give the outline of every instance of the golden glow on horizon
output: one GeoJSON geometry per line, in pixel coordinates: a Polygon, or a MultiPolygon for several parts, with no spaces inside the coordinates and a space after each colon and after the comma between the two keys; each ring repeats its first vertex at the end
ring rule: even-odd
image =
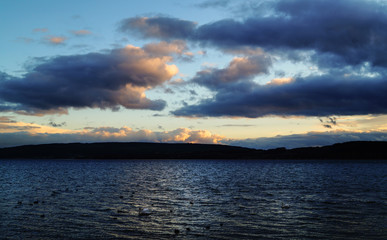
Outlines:
{"type": "Polygon", "coordinates": [[[23,132],[27,132],[31,134],[43,133],[54,134],[75,133],[80,131],[78,131],[72,130],[59,128],[32,123],[16,122],[0,122],[0,133],[10,133],[23,132]]]}

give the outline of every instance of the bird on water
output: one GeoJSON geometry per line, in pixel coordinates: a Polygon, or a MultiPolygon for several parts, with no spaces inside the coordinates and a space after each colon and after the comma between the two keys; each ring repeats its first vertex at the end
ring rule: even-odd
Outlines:
{"type": "Polygon", "coordinates": [[[283,203],[283,201],[281,207],[282,209],[286,209],[290,208],[290,205],[286,204],[283,203]]]}
{"type": "Polygon", "coordinates": [[[138,215],[141,216],[147,216],[152,214],[150,210],[147,208],[141,208],[140,206],[138,215]]]}

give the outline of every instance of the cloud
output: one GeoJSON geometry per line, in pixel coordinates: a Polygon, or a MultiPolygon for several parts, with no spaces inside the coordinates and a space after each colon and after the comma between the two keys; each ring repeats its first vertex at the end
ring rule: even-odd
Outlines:
{"type": "Polygon", "coordinates": [[[200,8],[212,8],[221,7],[223,8],[228,6],[230,2],[230,0],[207,0],[195,5],[200,8]]]}
{"type": "Polygon", "coordinates": [[[39,129],[41,127],[35,126],[11,126],[7,124],[1,124],[0,122],[0,131],[13,131],[11,132],[16,131],[27,131],[35,129],[39,129]]]}
{"type": "Polygon", "coordinates": [[[329,53],[340,57],[350,64],[358,64],[365,61],[370,62],[374,65],[387,65],[387,57],[383,54],[386,50],[385,42],[387,38],[387,20],[386,7],[376,1],[330,1],[318,0],[311,2],[307,0],[297,0],[295,1],[274,1],[272,6],[275,14],[263,17],[259,15],[240,21],[227,19],[204,25],[198,27],[196,32],[192,36],[195,40],[226,48],[245,46],[257,46],[267,49],[292,49],[313,50],[319,53],[329,53]]]}
{"type": "Polygon", "coordinates": [[[223,141],[223,143],[231,145],[247,147],[259,149],[272,149],[280,147],[285,147],[289,149],[294,148],[305,147],[322,146],[331,145],[337,143],[352,141],[387,141],[387,132],[385,131],[354,132],[348,131],[329,131],[327,132],[311,132],[303,134],[298,134],[269,137],[250,139],[240,139],[242,140],[231,139],[223,141]]]}
{"type": "Polygon", "coordinates": [[[88,30],[83,30],[83,29],[81,30],[75,30],[71,31],[73,35],[78,36],[82,36],[91,35],[92,33],[92,32],[88,30]]]}
{"type": "Polygon", "coordinates": [[[174,91],[170,88],[166,88],[164,91],[164,93],[169,94],[174,94],[174,91]]]}
{"type": "Polygon", "coordinates": [[[72,131],[33,124],[22,123],[18,122],[5,127],[0,122],[0,147],[6,147],[33,144],[61,143],[82,142],[149,142],[172,143],[192,143],[223,144],[260,149],[271,149],[281,147],[291,148],[330,145],[335,143],[351,141],[387,141],[387,131],[374,131],[360,132],[344,131],[310,132],[303,134],[281,135],[273,137],[268,137],[244,139],[230,139],[210,132],[206,130],[192,130],[185,128],[180,128],[170,131],[134,130],[128,127],[123,127],[119,128],[111,127],[86,128],[81,131],[72,131]]]}
{"type": "MultiPolygon", "coordinates": [[[[190,33],[184,39],[206,46],[216,47],[227,53],[242,56],[234,59],[226,68],[208,68],[198,72],[190,81],[214,91],[214,97],[202,100],[197,105],[187,105],[172,112],[175,116],[202,117],[247,117],[254,118],[272,115],[281,116],[319,116],[370,114],[387,114],[387,98],[383,92],[387,90],[386,74],[387,60],[387,44],[387,12],[386,5],[378,1],[353,1],[345,0],[339,1],[277,0],[263,6],[269,10],[267,14],[261,13],[244,17],[243,20],[224,19],[192,28],[190,33]],[[297,62],[317,64],[315,74],[288,76],[284,73],[264,85],[257,84],[251,80],[259,74],[266,73],[276,57],[270,58],[265,56],[276,56],[297,62]]],[[[325,127],[333,127],[335,122],[328,122],[325,127]]]]}
{"type": "Polygon", "coordinates": [[[286,78],[275,78],[268,82],[267,85],[277,85],[288,84],[294,81],[294,79],[292,78],[288,78],[284,77],[286,78]]]}
{"type": "Polygon", "coordinates": [[[337,121],[336,117],[328,117],[329,121],[328,119],[328,122],[334,125],[338,124],[337,123],[337,121]]]}
{"type": "Polygon", "coordinates": [[[197,96],[199,94],[194,90],[189,90],[189,93],[194,96],[197,96]]]}
{"type": "Polygon", "coordinates": [[[35,66],[31,66],[23,77],[12,77],[4,73],[0,74],[0,111],[11,111],[22,114],[43,115],[57,113],[67,113],[67,108],[96,108],[117,110],[120,106],[130,109],[141,109],[162,110],[166,104],[164,100],[150,100],[145,95],[145,91],[160,85],[169,80],[178,73],[178,69],[175,65],[167,64],[173,59],[169,56],[154,56],[142,48],[129,45],[124,48],[114,49],[106,53],[91,53],[80,55],[60,56],[38,60],[35,66]]]}
{"type": "Polygon", "coordinates": [[[0,116],[0,123],[14,123],[17,121],[13,120],[13,119],[12,117],[2,116],[0,116]]]}
{"type": "MultiPolygon", "coordinates": [[[[33,123],[28,123],[15,121],[12,117],[3,117],[1,118],[0,119],[0,136],[4,134],[11,133],[18,133],[23,132],[27,133],[31,135],[38,134],[58,134],[74,132],[74,131],[64,129],[56,128],[50,126],[46,126],[33,123]]],[[[5,139],[2,141],[6,141],[6,137],[5,139]]]]}
{"type": "Polygon", "coordinates": [[[128,127],[115,128],[111,127],[100,127],[77,132],[59,133],[46,133],[42,132],[38,133],[31,133],[26,129],[10,133],[0,133],[0,147],[33,144],[55,143],[86,142],[153,142],[186,143],[203,143],[214,144],[219,143],[224,137],[210,133],[209,131],[203,130],[192,130],[185,128],[181,128],[171,131],[154,132],[149,130],[140,130],[136,131],[128,127]]]}
{"type": "Polygon", "coordinates": [[[47,124],[53,127],[61,127],[66,125],[66,122],[58,123],[56,123],[52,121],[51,121],[47,124]]]}
{"type": "Polygon", "coordinates": [[[208,87],[209,89],[218,90],[222,88],[226,87],[233,83],[249,80],[259,74],[267,73],[268,69],[271,65],[271,61],[270,58],[263,55],[259,55],[252,57],[236,57],[231,61],[227,67],[222,69],[212,68],[208,68],[204,70],[198,72],[191,81],[200,85],[208,87]]]}
{"type": "Polygon", "coordinates": [[[331,127],[337,125],[337,118],[335,117],[326,117],[325,119],[321,118],[319,118],[320,123],[321,122],[323,127],[328,128],[333,128],[331,127]]]}
{"type": "Polygon", "coordinates": [[[207,0],[202,2],[194,5],[197,7],[205,9],[208,8],[216,8],[220,9],[224,12],[229,12],[237,18],[239,17],[244,18],[247,16],[259,14],[267,14],[271,9],[267,7],[272,4],[273,0],[269,1],[246,0],[241,1],[221,0],[207,0]]]}
{"type": "Polygon", "coordinates": [[[60,36],[49,36],[45,38],[45,42],[52,45],[63,45],[67,39],[66,37],[60,36]]]}
{"type": "MultiPolygon", "coordinates": [[[[121,22],[120,30],[124,32],[135,33],[144,38],[175,39],[183,39],[226,50],[242,48],[262,48],[266,51],[311,51],[315,57],[315,61],[329,64],[328,59],[335,59],[335,63],[341,62],[346,64],[355,65],[367,62],[374,66],[387,66],[386,46],[387,36],[387,6],[380,1],[345,0],[333,1],[317,0],[313,1],[305,0],[280,0],[267,2],[264,7],[271,14],[262,14],[259,10],[250,16],[244,16],[243,20],[225,19],[198,26],[194,22],[168,17],[139,17],[126,19],[121,22]]],[[[214,5],[219,6],[228,4],[217,2],[202,2],[203,7],[214,5]]]]}
{"type": "Polygon", "coordinates": [[[256,56],[262,55],[266,54],[265,53],[263,49],[258,47],[254,47],[242,46],[243,47],[239,47],[227,48],[223,49],[224,52],[230,54],[236,55],[253,56],[258,55],[256,56]]]}
{"type": "Polygon", "coordinates": [[[226,124],[219,126],[220,127],[254,127],[257,125],[245,124],[226,124]]]}
{"type": "Polygon", "coordinates": [[[174,40],[170,42],[163,41],[158,43],[153,43],[147,44],[142,48],[146,51],[151,55],[156,56],[161,56],[174,55],[181,56],[186,53],[184,52],[187,50],[187,46],[185,41],[179,40],[174,40]]]}
{"type": "Polygon", "coordinates": [[[196,27],[196,23],[190,21],[182,20],[176,18],[164,17],[135,17],[133,18],[129,18],[122,20],[119,27],[119,31],[131,34],[132,33],[136,34],[141,37],[146,38],[171,39],[186,39],[190,37],[196,27]]]}
{"type": "Polygon", "coordinates": [[[384,76],[371,77],[363,76],[344,76],[333,73],[319,76],[300,77],[291,81],[275,84],[270,83],[265,85],[240,83],[228,86],[226,85],[219,89],[213,98],[203,100],[196,105],[185,106],[172,113],[178,116],[189,116],[200,117],[207,116],[216,117],[223,116],[256,118],[270,115],[285,116],[317,116],[378,114],[387,114],[387,82],[384,76]]]}

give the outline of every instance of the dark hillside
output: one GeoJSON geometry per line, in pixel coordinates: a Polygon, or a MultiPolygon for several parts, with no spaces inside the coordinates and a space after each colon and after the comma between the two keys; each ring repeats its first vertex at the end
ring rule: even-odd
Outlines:
{"type": "Polygon", "coordinates": [[[240,147],[210,144],[149,143],[81,143],[59,144],[30,145],[0,149],[0,158],[23,158],[46,159],[387,159],[387,142],[347,142],[321,147],[312,147],[289,149],[281,148],[266,150],[259,150],[240,147]]]}
{"type": "Polygon", "coordinates": [[[67,159],[65,158],[86,159],[189,159],[202,158],[206,159],[217,158],[227,159],[232,158],[250,158],[255,156],[257,150],[245,148],[222,145],[198,144],[178,144],[156,143],[72,143],[68,144],[55,144],[31,145],[8,148],[0,149],[0,158],[42,158],[47,159],[54,158],[67,159]]]}

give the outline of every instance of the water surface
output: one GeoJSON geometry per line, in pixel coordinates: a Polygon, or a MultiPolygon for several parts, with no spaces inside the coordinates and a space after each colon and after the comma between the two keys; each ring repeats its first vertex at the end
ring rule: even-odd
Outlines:
{"type": "Polygon", "coordinates": [[[214,239],[387,239],[387,161],[320,161],[262,160],[252,161],[230,160],[0,160],[0,239],[50,239],[55,238],[68,239],[214,239]],[[138,216],[138,207],[148,207],[153,213],[149,216],[138,216]],[[282,203],[287,204],[290,208],[281,208],[282,203]]]}

